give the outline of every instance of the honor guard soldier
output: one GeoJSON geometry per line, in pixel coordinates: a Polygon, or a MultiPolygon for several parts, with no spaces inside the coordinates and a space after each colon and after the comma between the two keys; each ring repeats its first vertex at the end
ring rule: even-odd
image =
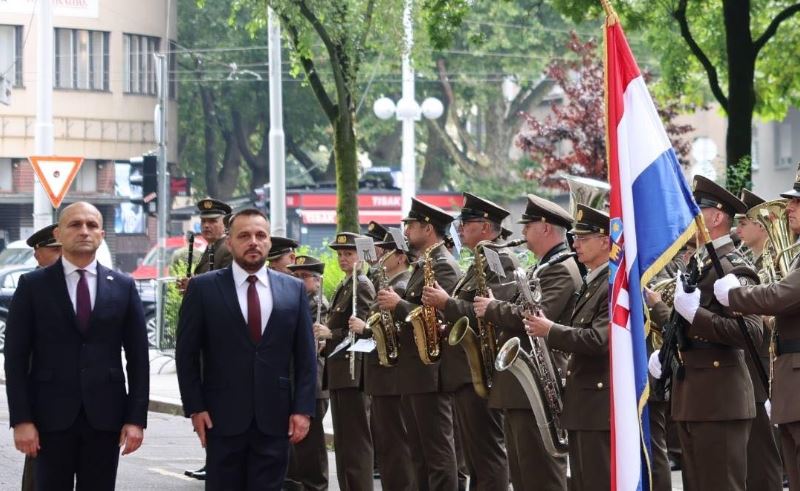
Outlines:
{"type": "Polygon", "coordinates": [[[292,274],[291,265],[295,264],[296,257],[295,250],[299,245],[296,240],[284,237],[272,236],[272,245],[267,258],[269,262],[269,267],[273,270],[288,274],[292,274]]]}
{"type": "MultiPolygon", "coordinates": [[[[800,394],[797,389],[800,384],[800,371],[795,367],[800,367],[800,284],[800,266],[798,242],[794,242],[788,250],[776,252],[786,260],[788,274],[778,282],[761,286],[742,285],[738,278],[728,274],[714,284],[714,293],[719,302],[734,311],[749,314],[774,315],[774,328],[776,332],[776,341],[771,388],[771,423],[779,425],[784,459],[784,467],[789,477],[790,490],[800,490],[800,422],[800,394]]],[[[787,200],[785,216],[776,218],[782,221],[787,219],[789,228],[795,237],[800,235],[800,167],[793,189],[782,193],[781,197],[787,200]]]]}
{"type": "Polygon", "coordinates": [[[446,385],[446,358],[453,355],[448,352],[458,350],[455,355],[460,357],[461,347],[449,347],[438,326],[437,311],[432,312],[432,326],[424,309],[417,310],[422,304],[423,286],[437,283],[446,290],[453,289],[462,274],[458,264],[444,245],[444,238],[453,218],[440,208],[412,198],[411,210],[403,220],[408,244],[418,258],[414,265],[403,296],[388,288],[378,292],[378,304],[380,308],[390,310],[396,322],[400,322],[400,356],[396,367],[408,436],[412,460],[419,489],[442,490],[454,490],[458,488],[457,468],[454,442],[452,392],[456,388],[446,385]],[[414,322],[419,327],[426,326],[430,329],[418,329],[420,336],[414,336],[414,322]]]}
{"type": "MultiPolygon", "coordinates": [[[[682,282],[677,282],[674,300],[675,311],[686,321],[686,342],[679,345],[682,367],[673,378],[671,389],[672,418],[676,423],[682,450],[682,468],[685,489],[744,491],[747,475],[747,445],[752,423],[756,413],[753,384],[745,360],[745,342],[733,312],[714,299],[713,286],[718,277],[710,259],[702,249],[696,257],[700,262],[695,266],[690,262],[687,271],[699,267],[697,289],[687,294],[682,282]]],[[[746,212],[746,205],[722,187],[703,176],[694,176],[694,197],[701,209],[705,223],[725,273],[734,273],[743,284],[757,284],[757,274],[736,250],[730,236],[733,215],[746,212]]],[[[749,315],[744,318],[748,334],[757,346],[761,341],[762,332],[760,315],[749,315]]]]}
{"type": "Polygon", "coordinates": [[[610,489],[610,421],[608,337],[609,325],[608,302],[609,216],[603,212],[580,204],[576,208],[575,224],[572,230],[577,258],[587,267],[588,273],[578,295],[569,324],[556,323],[540,313],[527,316],[524,322],[529,335],[545,338],[550,348],[571,353],[567,368],[561,424],[568,431],[571,489],[577,491],[610,489]]]}
{"type": "Polygon", "coordinates": [[[363,236],[347,232],[336,234],[335,240],[328,246],[337,252],[339,266],[346,276],[333,295],[327,326],[315,324],[315,335],[327,340],[324,352],[326,356],[326,386],[330,391],[337,473],[340,490],[371,490],[373,486],[373,464],[374,458],[369,419],[369,398],[363,391],[363,354],[348,350],[349,346],[344,346],[350,334],[349,319],[354,316],[365,321],[375,298],[374,286],[361,271],[362,264],[358,261],[355,239],[363,236]],[[354,283],[356,299],[354,303],[354,283]]]}
{"type": "MultiPolygon", "coordinates": [[[[748,461],[747,489],[757,489],[767,491],[778,491],[782,489],[783,480],[782,475],[781,458],[766,408],[765,403],[768,399],[767,391],[758,380],[758,371],[748,355],[745,359],[753,381],[756,406],[756,417],[753,422],[748,443],[747,457],[748,461]]],[[[747,209],[746,213],[736,215],[737,233],[747,250],[748,258],[758,273],[762,284],[771,283],[775,280],[770,270],[772,258],[766,249],[769,236],[767,231],[751,211],[755,207],[764,203],[764,199],[748,190],[743,189],[740,196],[747,209]]],[[[762,342],[756,345],[762,365],[767,373],[769,369],[769,350],[772,318],[766,316],[763,320],[764,332],[762,338],[762,342]]]]}
{"type": "MultiPolygon", "coordinates": [[[[534,195],[528,195],[526,210],[518,222],[523,225],[522,233],[528,248],[540,261],[526,273],[529,279],[535,274],[538,279],[542,295],[541,306],[544,316],[564,325],[568,325],[575,301],[575,294],[581,286],[582,278],[575,259],[566,241],[566,230],[572,226],[573,218],[566,210],[554,203],[534,195]]],[[[501,399],[499,388],[502,379],[498,373],[497,385],[492,391],[490,403],[497,397],[497,407],[502,407],[504,414],[504,430],[512,484],[515,490],[527,491],[540,490],[567,490],[566,473],[566,456],[552,456],[545,447],[540,429],[540,422],[536,420],[529,401],[522,387],[516,379],[508,382],[511,386],[501,399]]],[[[497,300],[490,297],[475,297],[475,313],[500,329],[505,339],[518,336],[521,346],[529,346],[524,324],[524,312],[533,307],[518,304],[518,296],[510,301],[497,300]]],[[[562,371],[557,371],[553,376],[562,378],[562,371]]],[[[562,369],[566,370],[566,358],[564,362],[562,369]]]]}
{"type": "Polygon", "coordinates": [[[36,259],[38,267],[46,267],[56,262],[61,257],[61,243],[54,237],[53,232],[58,224],[51,224],[37,231],[26,240],[26,244],[34,250],[34,258],[36,259]]]}
{"type": "MultiPolygon", "coordinates": [[[[469,193],[464,193],[465,200],[459,216],[458,230],[462,244],[474,252],[475,258],[463,277],[450,294],[441,287],[424,287],[423,305],[430,305],[443,312],[445,321],[449,328],[459,330],[455,323],[465,317],[469,327],[480,337],[485,332],[478,344],[488,343],[488,350],[481,350],[462,342],[459,350],[446,352],[443,359],[444,381],[454,393],[455,410],[469,476],[475,490],[507,489],[509,481],[508,463],[503,441],[503,420],[499,405],[521,389],[512,374],[494,372],[494,358],[496,350],[505,339],[498,340],[496,327],[476,318],[473,306],[474,297],[483,289],[491,290],[496,297],[502,300],[510,300],[517,293],[512,273],[518,265],[518,260],[509,250],[500,246],[501,223],[511,213],[494,203],[469,193]],[[484,251],[489,248],[496,254],[505,277],[494,272],[484,251]],[[476,374],[483,378],[476,388],[473,382],[476,374]]],[[[463,336],[457,332],[450,335],[450,343],[463,336]]]]}
{"type": "Polygon", "coordinates": [[[232,213],[232,208],[224,202],[210,198],[206,198],[196,203],[200,213],[201,227],[201,234],[208,244],[194,270],[194,276],[212,270],[224,268],[230,265],[232,261],[232,256],[225,244],[226,232],[224,217],[232,213]]]}
{"type": "MultiPolygon", "coordinates": [[[[399,388],[400,372],[396,369],[397,357],[402,356],[398,344],[399,339],[395,319],[390,311],[381,311],[376,302],[372,308],[369,324],[358,318],[350,318],[351,330],[358,335],[372,335],[378,345],[377,349],[367,354],[365,358],[365,392],[371,397],[370,418],[374,445],[383,489],[390,491],[401,490],[411,491],[419,489],[415,478],[408,441],[407,427],[404,421],[399,388]]],[[[385,252],[373,269],[376,288],[391,289],[399,295],[404,295],[410,274],[408,257],[395,243],[391,235],[387,233],[383,241],[375,243],[376,248],[381,247],[385,252]]]]}
{"type": "MultiPolygon", "coordinates": [[[[323,422],[329,403],[329,392],[323,389],[325,359],[322,351],[325,346],[325,341],[317,340],[318,348],[316,410],[315,416],[312,420],[307,437],[291,447],[286,483],[286,491],[323,491],[328,489],[328,460],[323,422]]],[[[330,305],[323,292],[322,277],[326,265],[315,257],[304,255],[296,256],[294,264],[286,266],[292,274],[303,281],[307,292],[311,318],[325,325],[330,305]]]]}

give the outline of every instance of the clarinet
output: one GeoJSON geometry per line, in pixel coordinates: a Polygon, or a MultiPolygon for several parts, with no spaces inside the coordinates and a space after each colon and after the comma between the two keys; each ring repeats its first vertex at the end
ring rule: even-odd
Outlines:
{"type": "Polygon", "coordinates": [[[208,257],[209,265],[208,271],[212,271],[214,268],[214,255],[215,251],[214,248],[214,244],[210,244],[208,248],[209,253],[208,257]]]}
{"type": "Polygon", "coordinates": [[[189,230],[186,234],[186,238],[188,245],[188,256],[186,276],[189,279],[192,275],[193,264],[194,248],[194,244],[195,234],[189,230]]]}
{"type": "MultiPolygon", "coordinates": [[[[359,262],[357,260],[352,271],[353,280],[352,303],[352,316],[357,316],[357,295],[358,277],[357,279],[359,262]]],[[[356,353],[355,351],[351,351],[349,365],[349,369],[351,380],[355,380],[355,361],[356,353]]],[[[355,343],[355,333],[350,329],[348,336],[351,349],[355,343]]]]}

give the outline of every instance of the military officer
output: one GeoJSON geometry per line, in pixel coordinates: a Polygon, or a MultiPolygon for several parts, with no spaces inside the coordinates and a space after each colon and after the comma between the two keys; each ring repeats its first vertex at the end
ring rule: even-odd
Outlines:
{"type": "Polygon", "coordinates": [[[333,295],[327,325],[315,324],[315,336],[327,340],[324,352],[327,358],[325,383],[330,392],[337,474],[340,490],[371,490],[373,486],[373,447],[369,419],[369,398],[363,391],[363,353],[349,352],[344,345],[350,333],[349,319],[354,316],[365,321],[375,298],[374,286],[361,271],[362,265],[358,260],[355,241],[360,235],[347,232],[336,234],[335,240],[328,246],[337,252],[339,266],[346,276],[333,295]],[[354,280],[356,285],[356,311],[353,312],[353,290],[354,280]],[[351,357],[355,357],[352,364],[351,357]]]}
{"type": "MultiPolygon", "coordinates": [[[[789,477],[791,491],[800,490],[800,395],[797,390],[800,379],[800,372],[794,367],[800,367],[800,278],[800,261],[797,254],[800,248],[795,248],[787,253],[794,257],[789,266],[789,274],[779,282],[760,286],[742,285],[738,278],[728,274],[714,284],[714,294],[718,301],[734,311],[748,314],[775,315],[774,327],[777,331],[777,346],[771,394],[771,423],[779,425],[784,459],[784,467],[789,477]]],[[[786,209],[789,228],[795,235],[800,235],[800,166],[794,188],[780,195],[788,200],[786,209]]]]}
{"type": "Polygon", "coordinates": [[[34,249],[34,258],[36,259],[38,267],[46,267],[56,262],[61,255],[61,245],[53,235],[53,231],[57,226],[57,224],[51,224],[37,231],[26,239],[26,244],[34,249]]]}
{"type": "MultiPolygon", "coordinates": [[[[506,489],[509,483],[508,462],[503,440],[503,418],[499,403],[521,392],[521,388],[511,373],[500,373],[493,371],[494,359],[481,359],[481,363],[488,364],[492,374],[481,391],[491,389],[492,399],[487,399],[489,393],[478,394],[473,386],[473,377],[471,370],[481,373],[482,367],[470,367],[464,347],[460,352],[449,353],[443,362],[448,365],[444,381],[453,391],[457,419],[472,489],[485,490],[506,489]]],[[[494,272],[485,257],[482,272],[475,268],[476,258],[451,293],[440,287],[425,287],[423,291],[423,304],[432,306],[443,312],[446,323],[451,327],[460,319],[466,316],[473,331],[479,332],[473,306],[473,302],[479,287],[479,275],[483,275],[487,287],[501,300],[510,300],[516,293],[515,283],[511,279],[519,261],[507,248],[496,248],[504,274],[504,278],[494,272]]],[[[462,244],[477,254],[484,254],[476,245],[490,243],[499,244],[502,228],[501,223],[510,213],[505,209],[492,202],[469,193],[464,193],[464,203],[460,213],[458,231],[462,244]]],[[[490,341],[498,348],[500,341],[494,332],[490,341]]]]}
{"type": "MultiPolygon", "coordinates": [[[[748,468],[747,477],[747,489],[760,489],[766,491],[776,491],[782,489],[783,481],[782,477],[781,458],[765,405],[768,398],[767,390],[758,381],[758,373],[749,355],[746,360],[754,386],[754,393],[756,404],[756,417],[753,421],[747,449],[748,468]]],[[[764,199],[748,190],[743,189],[740,197],[747,209],[747,214],[736,214],[737,224],[737,232],[749,252],[750,259],[762,282],[771,282],[770,276],[761,272],[766,271],[765,255],[768,236],[766,229],[749,211],[755,207],[764,203],[764,199]]],[[[760,361],[765,370],[769,371],[769,351],[771,318],[765,318],[762,342],[756,345],[760,356],[760,361]]]]}
{"type": "MultiPolygon", "coordinates": [[[[528,270],[528,277],[536,273],[540,284],[542,296],[541,305],[544,315],[563,325],[568,325],[575,301],[575,294],[583,282],[576,262],[566,241],[566,230],[572,226],[573,218],[568,212],[555,203],[534,195],[528,195],[526,209],[518,223],[523,224],[523,233],[528,248],[540,261],[528,270]]],[[[497,398],[497,406],[504,410],[504,431],[512,483],[515,490],[525,491],[542,490],[566,490],[566,456],[553,456],[546,450],[528,399],[516,379],[507,383],[511,385],[501,399],[500,385],[502,380],[498,374],[497,384],[492,390],[490,404],[497,398]]],[[[511,302],[498,300],[491,297],[475,297],[475,314],[500,329],[505,337],[519,337],[523,347],[529,344],[523,322],[525,309],[518,306],[516,296],[511,302]]]]}
{"type": "MultiPolygon", "coordinates": [[[[414,340],[412,324],[406,321],[408,315],[423,304],[421,300],[423,287],[426,281],[425,266],[426,258],[430,261],[432,277],[442,288],[452,290],[462,274],[457,262],[444,246],[444,238],[453,219],[446,211],[412,197],[411,209],[404,219],[406,236],[409,246],[419,258],[414,265],[403,296],[392,290],[385,289],[378,292],[378,304],[380,308],[390,310],[395,320],[401,323],[400,338],[401,355],[397,366],[398,388],[400,392],[408,434],[408,440],[417,483],[420,489],[441,490],[454,490],[458,488],[458,482],[453,430],[452,387],[445,385],[445,358],[452,356],[451,351],[462,351],[460,347],[449,347],[443,338],[438,344],[441,360],[430,364],[423,363],[414,340]]],[[[430,352],[423,347],[424,354],[430,352]]]]}
{"type": "MultiPolygon", "coordinates": [[[[368,353],[365,362],[365,391],[371,398],[371,419],[374,445],[383,489],[388,491],[399,490],[418,490],[411,459],[411,453],[408,443],[408,437],[401,404],[401,397],[398,387],[398,372],[394,366],[387,367],[380,364],[377,350],[368,353]]],[[[383,240],[374,244],[386,251],[376,268],[375,278],[376,286],[390,288],[400,295],[404,294],[410,274],[408,258],[404,252],[398,248],[391,235],[387,233],[383,240]],[[384,268],[384,274],[377,270],[378,266],[384,268]]],[[[375,326],[371,332],[363,320],[356,318],[350,318],[351,330],[360,335],[374,333],[375,326]]],[[[395,319],[389,316],[387,325],[382,327],[396,334],[395,319]]],[[[380,312],[377,303],[372,308],[373,317],[380,312]]]]}
{"type": "Polygon", "coordinates": [[[232,256],[225,244],[226,232],[225,228],[224,217],[232,212],[231,207],[222,201],[210,198],[205,198],[197,203],[201,221],[201,234],[208,244],[194,270],[195,275],[226,267],[232,263],[232,256]],[[211,261],[213,255],[213,264],[211,261]]]}
{"type": "MultiPolygon", "coordinates": [[[[329,403],[329,392],[323,389],[325,359],[322,353],[326,342],[318,339],[318,350],[316,411],[306,438],[297,444],[290,446],[291,450],[287,475],[287,490],[303,491],[308,490],[323,491],[328,489],[328,460],[323,422],[329,403]]],[[[294,264],[287,265],[287,269],[295,276],[303,281],[307,292],[311,317],[324,325],[327,321],[329,303],[322,290],[322,277],[326,265],[317,258],[305,255],[296,256],[294,264]]]]}
{"type": "Polygon", "coordinates": [[[567,369],[563,403],[562,426],[568,430],[571,489],[578,491],[610,489],[610,422],[608,338],[609,323],[608,302],[609,216],[603,212],[580,204],[576,208],[575,223],[572,231],[578,259],[586,266],[588,273],[578,295],[569,324],[556,323],[540,313],[525,316],[524,324],[529,335],[545,338],[551,348],[571,353],[567,369]]]}
{"type": "Polygon", "coordinates": [[[269,267],[273,270],[288,274],[293,274],[289,266],[295,264],[296,256],[295,250],[299,244],[296,240],[284,237],[272,236],[272,246],[268,255],[269,267]]]}
{"type": "MultiPolygon", "coordinates": [[[[753,419],[756,415],[753,383],[747,369],[743,348],[745,342],[732,311],[715,300],[713,290],[717,275],[703,248],[700,252],[698,288],[689,294],[678,281],[674,299],[674,310],[688,322],[688,343],[681,347],[680,356],[683,363],[683,376],[673,376],[671,395],[672,418],[676,423],[682,451],[684,489],[721,490],[744,490],[747,476],[747,444],[753,419]]],[[[746,206],[724,188],[703,176],[694,176],[694,197],[701,209],[704,221],[725,272],[732,272],[744,283],[757,283],[758,279],[754,271],[736,250],[729,234],[734,214],[745,212],[746,206]]],[[[748,333],[757,345],[762,341],[761,318],[755,314],[744,318],[748,333]]]]}

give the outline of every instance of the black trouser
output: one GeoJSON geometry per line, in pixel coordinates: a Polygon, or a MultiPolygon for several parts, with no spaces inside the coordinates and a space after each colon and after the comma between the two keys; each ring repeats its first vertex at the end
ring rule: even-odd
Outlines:
{"type": "Polygon", "coordinates": [[[286,435],[277,436],[267,435],[261,432],[253,421],[248,430],[241,434],[232,436],[215,436],[212,429],[207,435],[207,469],[206,490],[252,491],[259,490],[281,490],[288,464],[289,441],[286,435]]]}
{"type": "Polygon", "coordinates": [[[35,489],[43,491],[75,490],[114,490],[119,454],[119,431],[99,431],[91,427],[82,409],[71,427],[62,431],[40,431],[40,452],[34,460],[34,481],[35,489]]]}

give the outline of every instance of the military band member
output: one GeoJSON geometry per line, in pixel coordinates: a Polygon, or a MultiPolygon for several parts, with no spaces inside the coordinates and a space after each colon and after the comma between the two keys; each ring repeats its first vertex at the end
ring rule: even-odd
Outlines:
{"type": "MultiPolygon", "coordinates": [[[[756,417],[753,421],[747,451],[748,466],[747,479],[747,489],[758,489],[766,491],[774,491],[782,489],[783,480],[780,454],[765,405],[768,398],[767,391],[758,380],[758,371],[748,355],[746,361],[753,382],[756,405],[756,417]]],[[[756,272],[761,272],[766,266],[764,261],[768,237],[767,231],[762,224],[744,214],[737,214],[737,232],[749,254],[749,258],[756,272]]],[[[761,363],[765,370],[769,370],[770,319],[765,318],[762,342],[756,345],[761,363]]],[[[765,202],[763,198],[745,189],[741,193],[741,200],[748,210],[765,202]]],[[[762,282],[767,282],[768,277],[760,275],[762,282]]]]}
{"type": "MultiPolygon", "coordinates": [[[[418,489],[414,473],[399,389],[399,371],[394,367],[385,367],[380,365],[377,350],[367,353],[365,361],[365,391],[371,398],[371,421],[373,433],[373,441],[380,473],[382,489],[389,491],[402,490],[412,491],[418,489]]],[[[404,295],[410,274],[408,256],[397,247],[391,235],[387,233],[383,240],[374,244],[386,252],[382,259],[388,286],[399,295],[404,295]]],[[[358,335],[371,334],[362,318],[350,318],[351,329],[358,335]]],[[[373,315],[380,311],[376,302],[371,311],[373,315]]],[[[376,272],[376,287],[380,286],[380,274],[376,272]]],[[[388,329],[394,329],[393,325],[388,329]]]]}
{"type": "MultiPolygon", "coordinates": [[[[677,284],[674,303],[675,311],[689,323],[687,346],[681,347],[680,356],[683,363],[683,376],[673,376],[671,395],[672,418],[676,423],[682,450],[682,469],[685,489],[720,490],[745,490],[747,471],[747,442],[756,413],[753,384],[745,362],[745,341],[732,311],[723,306],[714,298],[713,285],[718,277],[703,248],[700,253],[698,288],[691,293],[686,293],[681,282],[677,284]]],[[[745,205],[721,186],[702,176],[694,176],[694,197],[700,207],[709,234],[725,272],[735,274],[742,283],[754,284],[759,282],[755,272],[736,250],[729,234],[734,214],[745,212],[745,205]]],[[[748,332],[757,346],[761,341],[761,318],[750,314],[744,318],[748,332]]]]}
{"type": "MultiPolygon", "coordinates": [[[[784,467],[789,477],[790,490],[800,490],[800,393],[797,389],[800,384],[800,371],[795,367],[800,367],[800,262],[797,254],[800,248],[796,248],[790,252],[793,257],[789,274],[779,282],[760,286],[742,286],[737,278],[727,275],[714,284],[714,294],[721,304],[728,306],[734,311],[746,314],[753,313],[775,316],[774,328],[777,332],[777,346],[771,393],[771,423],[779,425],[784,459],[784,467]]],[[[793,188],[780,195],[788,200],[786,209],[789,227],[794,234],[800,235],[800,171],[793,188]]]]}
{"type": "Polygon", "coordinates": [[[296,256],[295,250],[299,244],[296,240],[284,237],[272,236],[272,246],[267,257],[271,269],[287,274],[292,274],[290,266],[295,264],[296,256]]]}
{"type": "MultiPolygon", "coordinates": [[[[565,325],[569,324],[575,300],[575,294],[582,286],[582,279],[575,259],[569,256],[570,250],[566,240],[566,230],[572,226],[573,220],[568,212],[556,204],[534,195],[528,195],[526,210],[518,222],[523,224],[522,236],[526,239],[528,249],[540,260],[528,272],[528,277],[540,265],[546,265],[538,275],[542,294],[541,306],[545,316],[565,325]]],[[[525,491],[542,490],[567,490],[566,476],[567,464],[566,457],[553,457],[546,450],[529,402],[522,388],[513,376],[508,382],[498,374],[497,389],[493,388],[490,401],[493,406],[502,408],[504,413],[504,431],[512,483],[515,490],[525,491]],[[500,382],[514,385],[501,397],[500,382]]],[[[505,339],[512,336],[520,337],[523,346],[529,345],[523,322],[523,311],[516,303],[517,297],[510,302],[486,297],[475,297],[475,313],[501,329],[505,339]]]]}
{"type": "MultiPolygon", "coordinates": [[[[445,361],[429,365],[423,364],[414,342],[412,325],[404,320],[412,310],[422,305],[421,297],[425,280],[423,263],[426,252],[431,257],[434,279],[442,288],[452,289],[462,274],[458,264],[442,243],[453,218],[442,209],[413,198],[409,215],[403,219],[405,226],[404,232],[410,247],[419,259],[414,265],[405,291],[402,297],[389,288],[378,292],[378,304],[380,308],[391,310],[394,318],[401,323],[401,355],[396,367],[408,436],[409,445],[417,482],[420,489],[441,490],[454,490],[458,488],[458,483],[453,430],[452,387],[445,386],[445,361]]],[[[442,361],[451,355],[448,351],[455,350],[462,351],[461,347],[450,347],[444,339],[440,346],[442,361]]]]}
{"type": "Polygon", "coordinates": [[[377,257],[369,265],[369,269],[366,276],[372,281],[377,292],[378,287],[375,283],[374,273],[378,261],[389,250],[377,244],[384,241],[385,238],[389,232],[384,226],[374,221],[370,221],[367,227],[367,231],[366,236],[372,238],[374,243],[377,257]]]}
{"type": "Polygon", "coordinates": [[[358,261],[355,239],[362,236],[353,233],[343,232],[336,235],[334,242],[328,246],[337,252],[339,266],[346,276],[333,295],[327,325],[315,324],[315,336],[327,340],[324,352],[326,356],[326,387],[330,392],[337,474],[340,490],[371,490],[373,486],[373,447],[369,419],[369,398],[363,391],[363,354],[349,351],[345,348],[337,350],[340,344],[349,337],[349,318],[353,316],[365,320],[376,296],[373,285],[361,271],[362,266],[358,261]],[[356,312],[353,312],[353,274],[356,278],[356,312]],[[350,358],[355,357],[352,374],[350,358]]]}
{"type": "MultiPolygon", "coordinates": [[[[322,352],[326,341],[318,340],[317,380],[316,413],[312,419],[308,434],[305,439],[291,447],[287,477],[287,490],[305,491],[306,490],[323,491],[328,489],[328,460],[323,422],[329,403],[329,392],[323,389],[325,359],[322,352]]],[[[315,257],[302,255],[296,257],[295,263],[287,266],[288,270],[295,276],[303,281],[308,296],[311,318],[316,320],[319,311],[321,324],[326,324],[330,303],[321,291],[325,264],[315,257]]]]}
{"type": "Polygon", "coordinates": [[[232,256],[225,244],[226,232],[224,217],[230,214],[232,210],[230,206],[223,202],[212,198],[206,198],[196,203],[200,213],[201,227],[201,234],[208,244],[194,269],[194,276],[212,270],[224,268],[230,265],[232,261],[232,256]],[[210,263],[210,258],[213,253],[213,264],[210,263]]]}
{"type": "MultiPolygon", "coordinates": [[[[464,348],[448,355],[442,362],[448,366],[446,383],[450,385],[455,397],[455,411],[472,489],[487,490],[507,488],[509,482],[507,457],[503,442],[503,418],[498,403],[523,391],[512,374],[494,372],[491,390],[493,404],[476,393],[464,348]]],[[[460,213],[458,230],[462,244],[477,254],[476,246],[483,241],[498,243],[502,229],[501,223],[509,215],[508,211],[492,202],[468,193],[464,193],[465,201],[460,213]]],[[[450,326],[466,315],[472,330],[478,333],[477,321],[472,304],[478,288],[478,275],[474,261],[450,294],[441,287],[425,287],[423,293],[423,304],[433,306],[443,312],[446,324],[450,326]]],[[[517,258],[507,249],[497,249],[505,275],[504,279],[492,271],[486,261],[481,273],[497,298],[509,301],[516,292],[513,273],[518,264],[517,258]]],[[[491,364],[493,370],[493,360],[486,360],[491,364]]],[[[501,346],[495,338],[496,347],[501,346]]]]}
{"type": "Polygon", "coordinates": [[[577,205],[574,229],[574,245],[578,258],[588,270],[584,285],[580,289],[569,324],[557,323],[540,314],[528,315],[524,321],[528,335],[545,338],[551,348],[571,353],[567,367],[562,416],[562,426],[568,430],[571,489],[577,491],[610,489],[610,420],[608,339],[609,327],[608,299],[609,217],[605,213],[583,205],[577,205]]]}

